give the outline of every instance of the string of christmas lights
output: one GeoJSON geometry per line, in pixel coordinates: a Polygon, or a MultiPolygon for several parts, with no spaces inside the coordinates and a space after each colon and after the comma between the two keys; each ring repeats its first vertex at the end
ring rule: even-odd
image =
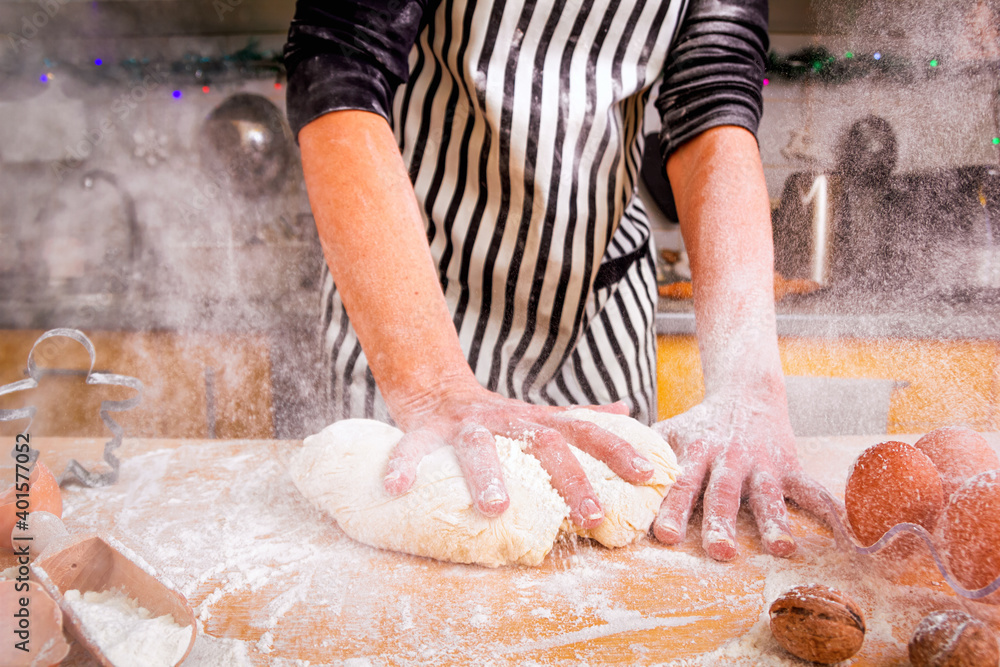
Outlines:
{"type": "MultiPolygon", "coordinates": [[[[273,79],[275,88],[282,89],[286,75],[281,52],[262,52],[253,39],[244,48],[218,58],[189,54],[172,62],[161,58],[133,57],[114,64],[99,56],[84,64],[54,61],[45,57],[37,80],[44,84],[52,81],[60,70],[86,86],[129,85],[152,76],[159,82],[166,83],[171,97],[176,100],[182,99],[187,88],[195,87],[205,94],[212,92],[214,86],[241,83],[248,80],[273,79]]],[[[833,85],[869,78],[905,83],[936,76],[947,70],[953,74],[990,70],[1000,74],[1000,60],[957,60],[950,62],[944,54],[931,55],[919,63],[881,51],[866,53],[847,51],[838,56],[824,46],[809,46],[788,54],[768,53],[765,65],[764,87],[776,80],[833,85]]],[[[991,137],[991,143],[1000,147],[1000,137],[991,137]]]]}

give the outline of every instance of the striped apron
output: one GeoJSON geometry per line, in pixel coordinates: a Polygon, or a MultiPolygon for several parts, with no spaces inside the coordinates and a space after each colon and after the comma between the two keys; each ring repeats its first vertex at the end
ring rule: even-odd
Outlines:
{"type": "MultiPolygon", "coordinates": [[[[683,0],[492,2],[441,0],[410,53],[410,80],[396,92],[392,124],[425,220],[430,247],[463,350],[478,380],[490,390],[531,403],[559,405],[627,401],[635,418],[648,423],[656,418],[655,271],[648,217],[635,191],[643,147],[643,119],[650,88],[660,75],[684,5],[683,0]]],[[[363,417],[389,420],[388,413],[328,270],[323,269],[323,323],[331,418],[363,417]]]]}

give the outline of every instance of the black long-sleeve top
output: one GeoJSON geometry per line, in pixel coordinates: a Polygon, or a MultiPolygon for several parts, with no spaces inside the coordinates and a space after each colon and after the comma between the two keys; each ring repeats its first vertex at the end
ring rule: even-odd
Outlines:
{"type": "MultiPolygon", "coordinates": [[[[395,89],[409,78],[408,56],[426,17],[434,11],[434,0],[350,0],[344,1],[298,0],[285,49],[285,61],[288,73],[287,106],[290,124],[296,136],[303,126],[325,113],[345,109],[369,110],[389,119],[395,89]]],[[[664,70],[661,91],[656,103],[662,119],[661,153],[664,159],[677,147],[704,130],[721,125],[739,125],[756,134],[762,110],[761,90],[767,46],[767,0],[689,0],[664,70]]]]}

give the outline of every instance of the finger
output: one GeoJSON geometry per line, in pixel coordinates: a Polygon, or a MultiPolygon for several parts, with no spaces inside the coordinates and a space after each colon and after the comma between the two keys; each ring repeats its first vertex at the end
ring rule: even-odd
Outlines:
{"type": "Polygon", "coordinates": [[[422,458],[432,451],[444,445],[443,441],[435,432],[427,430],[416,430],[403,435],[391,452],[383,482],[386,492],[394,496],[404,493],[411,487],[416,475],[417,466],[422,458]]]}
{"type": "Polygon", "coordinates": [[[551,477],[551,483],[570,508],[570,518],[574,524],[584,529],[593,528],[600,524],[604,517],[600,504],[580,464],[569,448],[562,435],[553,429],[539,427],[526,439],[527,445],[525,452],[535,457],[551,477]]]}
{"type": "Polygon", "coordinates": [[[618,436],[589,421],[564,417],[557,417],[546,423],[560,434],[572,445],[607,464],[610,469],[625,481],[635,484],[646,482],[652,477],[655,469],[652,463],[645,458],[626,441],[618,436]]]}
{"type": "Polygon", "coordinates": [[[478,425],[464,427],[458,434],[455,444],[456,455],[472,496],[474,505],[484,516],[495,517],[503,513],[509,505],[509,498],[502,477],[502,471],[493,434],[487,429],[478,425]]]}
{"type": "Polygon", "coordinates": [[[654,536],[664,544],[676,544],[684,540],[690,516],[702,490],[708,464],[708,456],[706,450],[699,448],[692,448],[682,462],[682,472],[675,483],[670,489],[661,505],[653,527],[654,536]]]}
{"type": "Polygon", "coordinates": [[[726,561],[735,558],[738,553],[735,524],[740,504],[744,472],[741,468],[728,465],[724,461],[714,467],[705,492],[703,504],[704,509],[702,543],[709,556],[717,560],[726,561]]]}
{"type": "Polygon", "coordinates": [[[845,516],[842,502],[830,494],[823,486],[801,471],[797,471],[786,476],[784,480],[785,494],[793,501],[803,509],[824,521],[828,525],[832,527],[834,523],[832,513],[837,512],[840,517],[845,516]]]}
{"type": "Polygon", "coordinates": [[[782,488],[770,473],[759,472],[752,475],[749,493],[749,504],[757,525],[762,542],[766,550],[773,555],[786,557],[795,552],[795,543],[790,530],[788,516],[782,488]]]}

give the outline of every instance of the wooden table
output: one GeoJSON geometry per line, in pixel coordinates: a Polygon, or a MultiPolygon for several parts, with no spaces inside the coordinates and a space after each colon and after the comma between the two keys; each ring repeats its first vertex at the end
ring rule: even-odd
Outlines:
{"type": "MultiPolygon", "coordinates": [[[[139,554],[186,595],[201,620],[199,643],[186,665],[326,665],[366,657],[373,664],[657,664],[796,664],[773,642],[766,624],[766,608],[776,596],[797,583],[825,583],[853,595],[868,616],[869,633],[855,665],[905,665],[906,642],[919,619],[934,608],[961,607],[1000,628],[1000,608],[956,598],[942,581],[928,556],[921,554],[893,572],[888,565],[837,550],[832,534],[803,513],[792,511],[799,552],[785,560],[763,555],[751,519],[740,515],[740,557],[732,563],[714,563],[701,553],[700,532],[694,524],[684,545],[671,549],[649,540],[615,551],[581,542],[560,543],[540,568],[486,568],[456,565],[372,549],[348,539],[333,522],[302,500],[286,472],[287,457],[300,443],[289,441],[218,441],[137,439],[124,442],[120,482],[104,489],[64,488],[64,521],[71,532],[107,532],[139,554]]],[[[877,436],[801,439],[800,452],[806,470],[842,495],[848,467],[860,451],[881,439],[877,436]]],[[[98,462],[103,439],[36,438],[33,444],[58,474],[69,457],[98,462]]],[[[94,664],[76,648],[64,665],[94,664]]],[[[0,468],[3,481],[13,478],[10,468],[0,468]]],[[[4,553],[0,565],[7,567],[13,559],[4,553]]],[[[893,436],[913,443],[916,437],[893,436]]]]}

